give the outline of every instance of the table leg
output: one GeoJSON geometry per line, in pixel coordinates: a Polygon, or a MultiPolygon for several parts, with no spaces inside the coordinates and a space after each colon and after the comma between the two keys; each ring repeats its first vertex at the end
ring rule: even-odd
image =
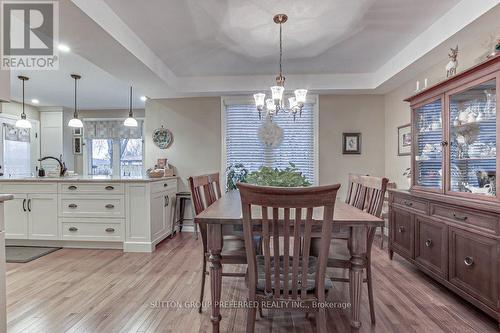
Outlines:
{"type": "Polygon", "coordinates": [[[360,305],[363,280],[363,272],[366,261],[366,257],[367,229],[364,225],[359,227],[351,227],[350,230],[349,248],[351,256],[350,262],[351,266],[349,273],[349,287],[351,302],[351,325],[352,331],[357,332],[361,326],[360,315],[360,305]]]}
{"type": "Polygon", "coordinates": [[[212,332],[219,332],[219,323],[221,319],[220,310],[221,291],[222,279],[222,266],[221,262],[222,240],[222,232],[220,224],[208,224],[207,229],[207,234],[210,268],[212,312],[211,319],[213,325],[212,328],[212,332]]]}

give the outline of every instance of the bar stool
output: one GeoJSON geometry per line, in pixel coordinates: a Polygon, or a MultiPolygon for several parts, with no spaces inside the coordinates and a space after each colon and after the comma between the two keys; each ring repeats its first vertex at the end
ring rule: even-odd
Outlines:
{"type": "MultiPolygon", "coordinates": [[[[191,200],[191,192],[177,192],[174,203],[174,210],[172,228],[172,234],[171,232],[172,238],[177,226],[179,229],[179,233],[182,232],[182,228],[184,223],[184,218],[186,202],[191,200]],[[179,204],[179,214],[177,214],[177,204],[179,204]]],[[[196,223],[193,223],[195,238],[198,239],[198,227],[196,223]]]]}

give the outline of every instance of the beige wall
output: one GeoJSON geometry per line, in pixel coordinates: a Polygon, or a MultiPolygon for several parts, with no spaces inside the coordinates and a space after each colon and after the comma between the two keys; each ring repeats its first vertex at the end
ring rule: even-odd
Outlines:
{"type": "Polygon", "coordinates": [[[183,185],[187,188],[186,180],[188,176],[212,172],[219,172],[221,164],[221,100],[218,96],[208,98],[191,98],[148,100],[146,107],[145,133],[146,143],[145,163],[147,168],[154,166],[158,158],[168,158],[169,162],[175,167],[183,185]],[[152,132],[162,125],[173,132],[173,143],[168,149],[164,150],[158,148],[152,141],[152,132]]]}
{"type": "Polygon", "coordinates": [[[346,191],[348,173],[357,173],[384,176],[384,100],[383,96],[375,95],[320,95],[319,102],[319,175],[320,184],[330,184],[340,182],[342,186],[339,194],[343,199],[346,191]],[[362,133],[361,155],[342,155],[342,136],[343,132],[358,132],[362,133]]]}
{"type": "MultiPolygon", "coordinates": [[[[0,103],[0,112],[11,115],[17,116],[19,117],[22,111],[22,104],[14,101],[12,101],[8,103],[0,103]]],[[[40,115],[38,110],[39,109],[35,107],[27,104],[25,104],[25,112],[27,116],[28,119],[36,120],[40,121],[40,115]]]]}

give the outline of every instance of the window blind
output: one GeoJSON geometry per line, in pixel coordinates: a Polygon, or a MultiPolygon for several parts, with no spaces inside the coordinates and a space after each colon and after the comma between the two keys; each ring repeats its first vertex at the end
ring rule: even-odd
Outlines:
{"type": "Polygon", "coordinates": [[[312,184],[315,180],[314,155],[315,151],[314,146],[315,131],[314,124],[314,105],[309,103],[304,105],[301,118],[297,115],[295,123],[291,114],[280,113],[272,120],[283,129],[284,135],[281,145],[275,149],[263,145],[260,141],[258,135],[258,130],[265,120],[260,120],[254,104],[234,104],[226,105],[225,125],[226,155],[226,168],[232,164],[242,163],[250,172],[257,170],[262,166],[276,167],[282,169],[293,163],[312,184]]]}

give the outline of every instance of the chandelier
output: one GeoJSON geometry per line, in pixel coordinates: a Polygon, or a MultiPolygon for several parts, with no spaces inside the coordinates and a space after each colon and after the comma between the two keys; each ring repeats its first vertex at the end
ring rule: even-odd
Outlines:
{"type": "Polygon", "coordinates": [[[305,103],[307,94],[307,89],[296,89],[294,92],[294,97],[288,97],[288,106],[285,105],[284,98],[284,89],[285,77],[283,76],[282,65],[282,56],[283,52],[282,41],[282,25],[286,22],[288,18],[286,14],[278,14],[274,16],[273,21],[279,25],[280,54],[279,59],[279,73],[276,77],[276,85],[271,87],[271,98],[266,99],[266,94],[262,93],[258,93],[254,94],[254,98],[257,110],[261,119],[263,111],[272,121],[272,117],[281,111],[292,114],[295,121],[298,112],[300,116],[305,103]]]}

